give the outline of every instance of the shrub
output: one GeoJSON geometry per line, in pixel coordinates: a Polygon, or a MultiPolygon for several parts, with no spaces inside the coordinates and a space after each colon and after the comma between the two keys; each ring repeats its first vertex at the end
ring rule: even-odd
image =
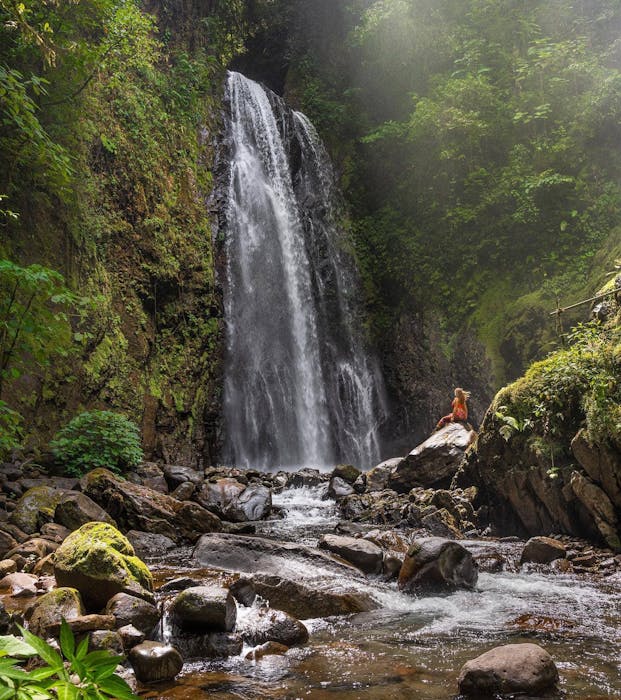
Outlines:
{"type": "Polygon", "coordinates": [[[66,426],[57,432],[50,445],[55,456],[65,467],[68,473],[78,476],[98,467],[105,467],[117,473],[137,465],[143,458],[143,452],[140,445],[140,435],[137,425],[123,416],[109,411],[91,411],[79,414],[66,426]]]}

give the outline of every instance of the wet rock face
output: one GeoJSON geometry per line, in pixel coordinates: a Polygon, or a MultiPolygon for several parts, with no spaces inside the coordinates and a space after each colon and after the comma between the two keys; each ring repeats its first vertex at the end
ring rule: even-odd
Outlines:
{"type": "Polygon", "coordinates": [[[468,662],[462,667],[458,682],[460,693],[473,698],[493,697],[497,694],[519,693],[533,697],[543,697],[555,688],[559,678],[557,669],[550,655],[538,645],[526,643],[505,645],[491,650],[468,662]]]}
{"type": "Polygon", "coordinates": [[[73,586],[79,590],[87,607],[98,610],[104,607],[110,598],[121,592],[129,592],[144,598],[152,598],[153,582],[151,573],[143,562],[135,556],[134,549],[126,538],[112,526],[104,523],[88,523],[70,535],[63,543],[56,552],[54,563],[54,572],[58,586],[73,586]]]}
{"type": "Polygon", "coordinates": [[[519,431],[507,441],[500,435],[501,424],[496,416],[496,404],[504,400],[501,392],[486,415],[475,449],[469,451],[453,482],[454,486],[467,487],[473,485],[479,489],[478,505],[486,505],[487,516],[481,522],[491,524],[496,534],[505,535],[533,536],[559,532],[597,542],[604,542],[615,551],[621,551],[621,455],[614,446],[590,443],[584,430],[579,430],[571,442],[571,448],[580,468],[575,470],[571,465],[561,466],[551,479],[549,456],[533,450],[527,435],[519,431]]]}
{"type": "Polygon", "coordinates": [[[457,588],[472,588],[476,585],[478,577],[478,568],[470,552],[456,542],[435,537],[430,537],[415,541],[408,551],[399,573],[398,584],[400,589],[407,592],[424,591],[449,590],[457,588]]]}
{"type": "Polygon", "coordinates": [[[434,487],[447,486],[457,471],[463,459],[467,448],[473,440],[473,432],[460,423],[451,423],[433,434],[416,448],[392,470],[388,483],[388,487],[399,492],[405,492],[416,486],[434,487]]]}
{"type": "Polygon", "coordinates": [[[184,630],[208,632],[229,632],[234,629],[236,618],[236,605],[232,595],[228,589],[217,586],[193,586],[182,591],[175,598],[170,609],[170,615],[173,622],[184,630]]]}
{"type": "Polygon", "coordinates": [[[183,669],[183,660],[179,652],[173,646],[153,641],[146,641],[130,649],[129,660],[135,672],[137,679],[144,683],[172,680],[183,669]]]}

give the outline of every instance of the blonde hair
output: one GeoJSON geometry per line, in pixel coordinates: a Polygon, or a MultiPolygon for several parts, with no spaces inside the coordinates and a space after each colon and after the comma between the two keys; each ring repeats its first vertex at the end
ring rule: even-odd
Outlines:
{"type": "Polygon", "coordinates": [[[471,392],[463,389],[459,387],[457,387],[454,392],[456,397],[460,403],[465,404],[468,399],[469,399],[471,392]]]}

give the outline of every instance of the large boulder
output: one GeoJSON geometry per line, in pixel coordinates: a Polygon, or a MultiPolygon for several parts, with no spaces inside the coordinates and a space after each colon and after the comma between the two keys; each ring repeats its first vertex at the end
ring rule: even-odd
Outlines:
{"type": "Polygon", "coordinates": [[[534,537],[529,540],[524,547],[521,555],[520,564],[532,562],[530,563],[548,564],[555,560],[566,558],[566,552],[565,545],[561,542],[555,539],[547,537],[534,537]]]}
{"type": "Polygon", "coordinates": [[[382,571],[383,555],[383,550],[377,545],[370,541],[360,538],[348,537],[330,534],[324,534],[320,539],[318,545],[319,549],[325,549],[341,557],[365,573],[370,574],[380,574],[382,571]]]}
{"type": "Polygon", "coordinates": [[[460,693],[472,698],[493,697],[499,694],[518,694],[533,697],[542,697],[556,688],[559,678],[557,669],[550,655],[538,645],[529,643],[504,645],[493,649],[468,662],[462,667],[458,681],[460,693]]]}
{"type": "Polygon", "coordinates": [[[34,534],[45,523],[53,521],[56,507],[65,498],[65,491],[48,486],[41,485],[28,489],[18,501],[14,510],[10,516],[10,522],[27,534],[34,534]]]}
{"type": "Polygon", "coordinates": [[[393,471],[403,460],[402,458],[392,458],[375,466],[365,474],[365,485],[366,491],[382,491],[387,488],[393,471]]]}
{"type": "Polygon", "coordinates": [[[164,535],[178,542],[182,540],[195,541],[202,533],[219,531],[222,527],[219,518],[198,504],[190,501],[180,501],[170,496],[141,485],[131,483],[122,479],[105,469],[96,469],[85,476],[81,481],[82,491],[107,511],[117,522],[123,530],[137,530],[164,535]]]}
{"type": "Polygon", "coordinates": [[[409,592],[424,591],[451,590],[457,588],[475,588],[478,577],[478,568],[470,552],[457,542],[436,537],[431,537],[416,540],[409,549],[406,555],[398,577],[398,585],[400,589],[409,592]]]}
{"type": "Polygon", "coordinates": [[[107,523],[116,527],[116,524],[107,512],[85,494],[78,492],[66,492],[61,500],[56,507],[54,517],[55,522],[60,524],[72,531],[76,530],[88,522],[98,521],[107,523]]]}
{"type": "Polygon", "coordinates": [[[416,486],[438,487],[448,486],[463,460],[466,450],[473,440],[473,431],[469,429],[460,423],[451,423],[433,434],[425,441],[419,445],[392,470],[387,487],[403,494],[416,486]]]}
{"type": "Polygon", "coordinates": [[[205,482],[196,497],[197,501],[204,507],[214,512],[224,520],[232,522],[244,522],[263,519],[270,514],[272,506],[271,490],[265,486],[253,484],[247,486],[232,478],[222,478],[212,482],[205,482]]]}
{"type": "Polygon", "coordinates": [[[608,546],[615,551],[621,552],[621,523],[616,510],[604,490],[590,479],[576,471],[571,474],[570,483],[571,489],[579,501],[590,515],[599,533],[608,546]]]}
{"type": "Polygon", "coordinates": [[[75,588],[61,587],[44,594],[36,601],[31,609],[29,628],[32,633],[45,638],[57,629],[63,618],[69,620],[80,617],[84,614],[84,606],[79,592],[75,588]]]}
{"type": "Polygon", "coordinates": [[[71,586],[79,590],[88,608],[101,609],[117,593],[124,592],[148,599],[152,599],[153,581],[150,571],[142,561],[135,556],[134,550],[129,542],[120,532],[110,525],[96,522],[86,524],[66,538],[55,553],[54,572],[58,586],[71,586]]]}
{"type": "Polygon", "coordinates": [[[187,588],[179,593],[174,599],[169,612],[172,621],[180,627],[190,631],[213,632],[230,632],[234,629],[236,618],[236,605],[232,595],[228,589],[213,585],[202,585],[187,588]]]}
{"type": "Polygon", "coordinates": [[[357,568],[328,553],[303,545],[240,535],[218,533],[205,535],[199,540],[194,550],[193,559],[200,566],[241,573],[251,576],[257,593],[270,601],[271,605],[301,619],[365,611],[378,607],[368,594],[357,589],[353,584],[356,578],[364,580],[357,568]]]}

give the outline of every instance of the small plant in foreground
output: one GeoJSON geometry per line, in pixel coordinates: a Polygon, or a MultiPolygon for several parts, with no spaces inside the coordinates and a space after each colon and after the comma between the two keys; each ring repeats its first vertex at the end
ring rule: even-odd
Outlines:
{"type": "Polygon", "coordinates": [[[63,618],[60,634],[60,653],[43,639],[20,627],[22,638],[11,636],[0,637],[0,700],[18,699],[23,700],[46,700],[50,698],[61,700],[104,700],[111,697],[120,700],[134,700],[138,698],[124,680],[114,673],[122,658],[105,650],[88,652],[88,636],[76,646],[75,636],[63,618]],[[37,657],[46,664],[27,672],[21,666],[26,660],[37,657]]]}
{"type": "Polygon", "coordinates": [[[109,411],[93,411],[80,413],[69,424],[57,432],[50,445],[56,458],[65,465],[67,472],[76,476],[81,476],[89,470],[99,467],[105,467],[117,473],[121,473],[125,469],[135,466],[143,459],[143,452],[140,445],[140,435],[137,425],[123,416],[109,411]]]}

